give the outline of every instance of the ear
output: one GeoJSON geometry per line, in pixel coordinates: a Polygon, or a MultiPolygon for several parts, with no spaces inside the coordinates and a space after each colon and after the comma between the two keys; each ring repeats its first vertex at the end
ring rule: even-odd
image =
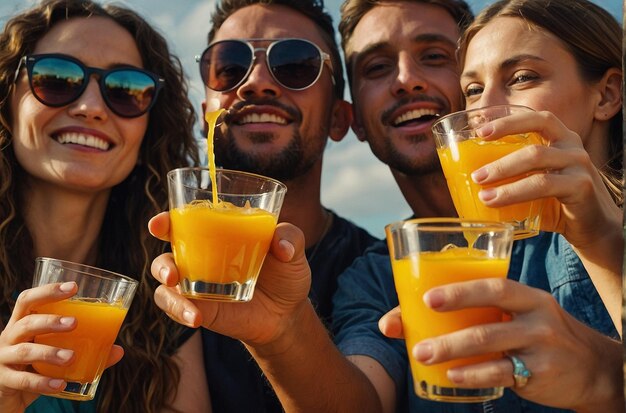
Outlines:
{"type": "Polygon", "coordinates": [[[343,99],[336,99],[333,108],[331,123],[329,134],[332,140],[338,142],[342,140],[348,132],[352,119],[352,112],[351,105],[343,99]]]}
{"type": "Polygon", "coordinates": [[[596,106],[596,109],[594,115],[596,120],[605,120],[610,119],[622,109],[622,92],[623,76],[622,71],[617,68],[609,68],[603,77],[598,83],[600,95],[600,100],[596,106]]]}
{"type": "MultiPolygon", "coordinates": [[[[362,121],[359,116],[355,115],[353,119],[351,127],[356,136],[359,141],[364,142],[366,139],[365,131],[363,125],[362,121]]],[[[354,112],[354,105],[352,105],[353,110],[354,112]]]]}

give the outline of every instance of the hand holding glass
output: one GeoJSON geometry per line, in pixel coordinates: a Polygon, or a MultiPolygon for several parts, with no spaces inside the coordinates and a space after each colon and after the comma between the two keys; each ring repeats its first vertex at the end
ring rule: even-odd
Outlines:
{"type": "MultiPolygon", "coordinates": [[[[438,312],[425,305],[423,298],[425,292],[440,285],[477,279],[498,277],[505,278],[508,270],[512,245],[512,226],[504,223],[466,221],[450,218],[413,219],[394,223],[385,227],[395,284],[400,304],[404,334],[409,355],[416,344],[425,339],[461,330],[472,326],[503,321],[503,312],[496,308],[471,308],[447,312],[438,312]]],[[[421,398],[438,401],[459,402],[480,402],[502,397],[503,387],[475,389],[459,388],[447,378],[447,369],[478,363],[503,357],[499,352],[426,366],[409,356],[415,392],[421,398]]]]}
{"type": "Polygon", "coordinates": [[[508,183],[518,180],[516,178],[498,182],[497,184],[483,187],[472,180],[471,173],[483,166],[528,145],[544,145],[544,139],[538,134],[534,132],[506,136],[495,140],[486,140],[478,136],[476,130],[486,123],[499,118],[533,110],[524,106],[506,105],[499,105],[457,112],[445,116],[434,123],[432,128],[439,157],[449,190],[459,217],[466,219],[509,222],[515,227],[514,239],[520,239],[530,237],[538,234],[541,222],[541,215],[546,202],[546,198],[500,207],[489,207],[482,203],[478,197],[480,190],[484,188],[508,183]]]}
{"type": "Polygon", "coordinates": [[[35,337],[35,343],[74,351],[74,360],[69,365],[61,366],[40,362],[33,363],[33,367],[38,373],[50,377],[63,379],[68,383],[61,393],[52,396],[76,400],[90,400],[94,398],[98,384],[108,358],[109,353],[135,294],[138,282],[131,278],[95,267],[49,258],[37,258],[34,276],[33,287],[47,284],[74,281],[78,287],[77,293],[71,298],[38,306],[33,309],[33,313],[46,314],[54,314],[74,317],[77,321],[77,327],[70,332],[42,334],[35,337]]]}
{"type": "Polygon", "coordinates": [[[272,239],[286,190],[285,185],[273,179],[245,172],[217,169],[213,180],[208,168],[181,168],[168,172],[172,248],[180,279],[180,287],[182,294],[191,298],[210,299],[224,301],[249,301],[252,297],[256,280],[272,239]]]}

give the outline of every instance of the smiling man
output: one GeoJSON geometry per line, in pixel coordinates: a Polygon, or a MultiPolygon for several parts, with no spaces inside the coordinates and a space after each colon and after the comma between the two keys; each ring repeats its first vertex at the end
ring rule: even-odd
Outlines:
{"type": "MultiPolygon", "coordinates": [[[[319,317],[327,324],[331,321],[332,297],[336,288],[338,275],[376,239],[362,229],[322,206],[320,199],[320,189],[323,154],[328,138],[339,141],[347,134],[352,119],[350,106],[343,98],[344,82],[340,57],[331,19],[319,3],[305,0],[258,1],[242,0],[226,0],[219,3],[212,19],[212,28],[208,37],[209,45],[199,60],[201,75],[206,87],[206,101],[229,110],[229,115],[215,133],[215,158],[218,166],[270,176],[285,183],[289,187],[278,221],[292,223],[303,231],[306,241],[306,254],[312,273],[310,299],[319,317]]],[[[214,412],[281,412],[282,408],[258,367],[241,342],[204,329],[205,364],[214,412]]]]}

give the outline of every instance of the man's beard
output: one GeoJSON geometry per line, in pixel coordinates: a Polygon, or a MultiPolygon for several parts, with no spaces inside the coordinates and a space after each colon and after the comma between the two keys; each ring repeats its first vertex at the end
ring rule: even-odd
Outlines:
{"type": "MultiPolygon", "coordinates": [[[[224,137],[220,137],[215,139],[215,157],[217,165],[224,168],[249,172],[266,176],[282,181],[288,181],[304,174],[311,169],[318,157],[308,158],[304,152],[301,135],[295,132],[288,145],[279,152],[270,154],[247,153],[241,150],[236,144],[235,139],[229,130],[224,137]]],[[[270,134],[262,133],[253,133],[250,139],[257,142],[269,142],[274,137],[270,134]]]]}
{"type": "MultiPolygon", "coordinates": [[[[434,148],[431,156],[421,156],[416,158],[412,158],[408,155],[399,151],[390,139],[385,138],[380,141],[384,142],[385,149],[383,152],[387,159],[383,159],[377,154],[375,154],[379,159],[390,167],[408,176],[418,176],[427,175],[441,171],[440,162],[434,148]]],[[[415,144],[428,142],[430,137],[425,134],[411,136],[411,139],[415,144]]]]}

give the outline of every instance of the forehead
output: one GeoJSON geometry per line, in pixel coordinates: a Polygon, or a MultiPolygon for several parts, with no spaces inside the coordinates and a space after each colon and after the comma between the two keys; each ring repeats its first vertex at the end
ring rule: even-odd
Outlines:
{"type": "Polygon", "coordinates": [[[107,67],[117,64],[129,64],[142,67],[142,60],[138,48],[133,37],[127,30],[111,19],[104,17],[93,17],[85,18],[81,17],[59,22],[52,27],[37,43],[34,53],[61,53],[70,55],[77,58],[87,64],[99,67],[107,67]]]}
{"type": "Polygon", "coordinates": [[[325,50],[323,39],[317,26],[310,18],[288,7],[280,5],[264,5],[256,4],[239,9],[227,18],[217,32],[213,41],[236,38],[302,38],[312,41],[325,50]]]}
{"type": "Polygon", "coordinates": [[[471,71],[473,67],[484,66],[497,66],[516,56],[534,56],[540,58],[546,62],[564,59],[569,61],[574,59],[563,42],[551,33],[537,26],[530,25],[520,18],[510,17],[498,17],[487,24],[471,39],[468,45],[464,67],[464,71],[471,71]]]}
{"type": "Polygon", "coordinates": [[[450,14],[443,8],[435,5],[405,1],[389,2],[382,3],[373,8],[365,14],[356,26],[347,48],[346,53],[349,57],[373,46],[378,45],[400,49],[417,37],[423,35],[434,35],[444,37],[453,44],[457,43],[459,35],[458,26],[450,14]]]}

